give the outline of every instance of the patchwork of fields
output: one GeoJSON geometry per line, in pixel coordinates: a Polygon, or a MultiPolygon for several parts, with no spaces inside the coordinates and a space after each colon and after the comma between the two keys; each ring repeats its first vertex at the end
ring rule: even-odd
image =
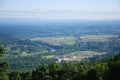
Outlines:
{"type": "MultiPolygon", "coordinates": [[[[116,35],[109,35],[103,34],[105,35],[101,34],[102,35],[98,34],[100,35],[82,35],[78,37],[70,36],[62,36],[48,37],[36,37],[29,39],[32,41],[39,41],[50,44],[55,45],[73,45],[79,40],[81,42],[101,42],[108,41],[113,38],[115,38],[118,36],[116,35]]],[[[77,51],[68,53],[64,53],[64,55],[50,55],[42,56],[42,58],[49,59],[54,59],[59,62],[64,61],[80,61],[84,59],[89,58],[96,56],[101,56],[99,55],[107,54],[107,52],[103,52],[91,51],[87,50],[89,51],[85,50],[87,51],[77,51]]]]}
{"type": "Polygon", "coordinates": [[[71,45],[75,44],[76,40],[75,42],[75,37],[73,36],[59,36],[55,37],[36,37],[29,40],[34,41],[40,41],[51,44],[55,45],[59,45],[63,44],[67,45],[71,45]]]}
{"type": "Polygon", "coordinates": [[[80,36],[80,39],[87,42],[90,41],[90,42],[95,41],[106,41],[110,39],[110,38],[114,38],[118,36],[116,35],[82,35],[84,36],[80,36]]]}
{"type": "MultiPolygon", "coordinates": [[[[74,45],[75,44],[77,39],[73,36],[57,36],[53,37],[36,37],[29,39],[32,41],[40,41],[51,44],[56,45],[62,45],[60,44],[69,45],[74,45]]],[[[117,35],[81,35],[83,36],[79,36],[81,42],[87,42],[100,41],[100,42],[103,41],[101,42],[105,41],[109,40],[109,39],[117,37],[117,35]]]]}
{"type": "Polygon", "coordinates": [[[79,61],[83,60],[87,58],[90,58],[95,56],[99,56],[107,53],[108,52],[103,52],[89,51],[77,51],[75,52],[67,53],[63,55],[53,55],[43,56],[43,58],[50,59],[54,59],[57,61],[55,62],[68,61],[79,61]]]}

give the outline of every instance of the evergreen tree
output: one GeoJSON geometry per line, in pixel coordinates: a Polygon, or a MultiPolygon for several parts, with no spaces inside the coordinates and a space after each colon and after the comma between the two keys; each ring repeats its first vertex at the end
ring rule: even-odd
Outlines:
{"type": "Polygon", "coordinates": [[[92,69],[93,70],[88,71],[87,76],[87,80],[99,80],[97,74],[96,70],[92,69]]]}
{"type": "Polygon", "coordinates": [[[21,77],[19,72],[17,71],[13,71],[15,72],[11,72],[9,75],[9,80],[21,80],[21,77]]]}
{"type": "MultiPolygon", "coordinates": [[[[0,62],[0,80],[9,80],[8,76],[7,71],[9,68],[9,67],[8,63],[4,62],[0,62]]],[[[0,59],[1,61],[2,57],[5,53],[5,52],[4,48],[0,45],[0,59]]]]}
{"type": "Polygon", "coordinates": [[[110,59],[108,65],[108,69],[105,74],[104,80],[120,80],[120,52],[119,55],[115,56],[114,58],[110,59]]]}

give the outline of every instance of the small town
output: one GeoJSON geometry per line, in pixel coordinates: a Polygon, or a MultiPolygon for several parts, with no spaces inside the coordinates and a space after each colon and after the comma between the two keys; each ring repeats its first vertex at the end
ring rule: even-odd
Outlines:
{"type": "Polygon", "coordinates": [[[90,54],[86,53],[82,54],[70,55],[58,55],[53,58],[55,59],[57,63],[60,63],[66,61],[66,62],[73,61],[84,61],[84,59],[91,58],[97,56],[99,56],[107,53],[103,52],[105,53],[94,53],[96,52],[90,54]]]}

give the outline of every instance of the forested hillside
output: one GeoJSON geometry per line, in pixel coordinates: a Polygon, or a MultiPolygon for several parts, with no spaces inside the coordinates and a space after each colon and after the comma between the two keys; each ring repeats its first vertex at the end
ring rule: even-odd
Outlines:
{"type": "MultiPolygon", "coordinates": [[[[70,62],[65,62],[61,64],[53,62],[49,64],[39,64],[39,67],[36,69],[25,72],[24,71],[20,72],[22,71],[17,71],[9,72],[10,67],[9,67],[8,63],[4,62],[1,62],[0,65],[0,80],[119,80],[120,78],[120,52],[117,56],[104,60],[99,61],[85,62],[78,62],[74,63],[70,62]]],[[[0,60],[1,58],[5,53],[4,49],[0,46],[0,60]]]]}

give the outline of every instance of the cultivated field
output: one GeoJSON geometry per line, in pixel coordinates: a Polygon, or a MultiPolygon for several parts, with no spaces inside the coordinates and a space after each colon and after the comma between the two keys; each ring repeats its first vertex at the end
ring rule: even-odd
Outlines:
{"type": "MultiPolygon", "coordinates": [[[[40,41],[51,44],[56,45],[62,45],[60,44],[69,45],[74,45],[76,41],[76,38],[73,36],[57,36],[53,37],[36,37],[29,39],[32,41],[40,41]]],[[[81,42],[88,42],[99,41],[97,42],[101,41],[99,42],[103,41],[101,42],[107,41],[111,38],[114,38],[118,36],[116,35],[83,35],[79,37],[81,42]]]]}
{"type": "Polygon", "coordinates": [[[95,41],[107,41],[108,39],[117,37],[117,35],[82,35],[84,36],[80,36],[80,39],[84,41],[92,41],[90,42],[95,41]]]}
{"type": "Polygon", "coordinates": [[[77,51],[75,52],[67,53],[63,55],[50,55],[44,56],[41,58],[51,59],[55,59],[56,61],[56,62],[60,63],[62,61],[79,61],[83,60],[87,58],[91,58],[91,57],[103,55],[108,53],[107,52],[103,52],[89,51],[77,51]]]}
{"type": "Polygon", "coordinates": [[[76,40],[75,42],[75,37],[73,36],[58,36],[56,37],[36,37],[29,40],[34,41],[41,41],[47,43],[57,45],[55,44],[60,44],[71,45],[75,44],[76,40]]]}

